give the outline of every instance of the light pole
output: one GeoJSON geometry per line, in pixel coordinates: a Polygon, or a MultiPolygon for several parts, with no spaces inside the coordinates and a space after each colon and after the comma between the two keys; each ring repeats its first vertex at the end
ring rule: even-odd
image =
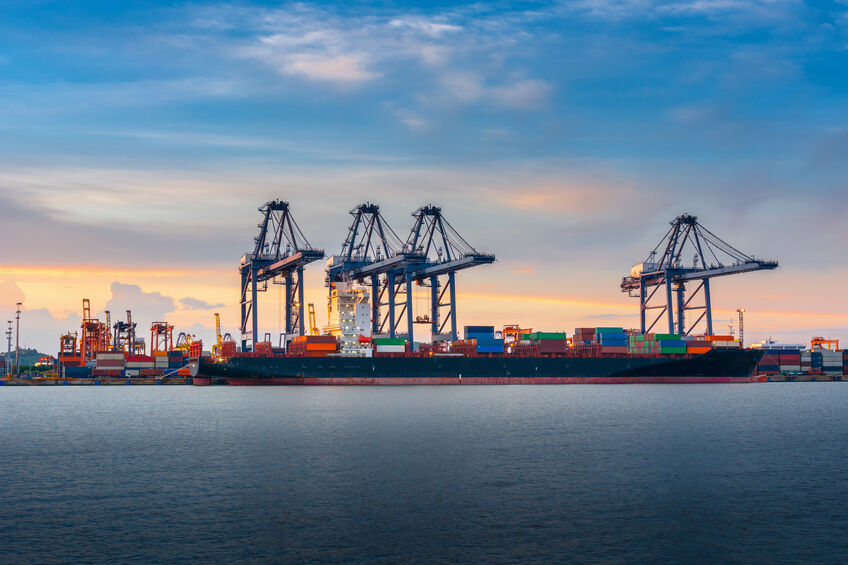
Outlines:
{"type": "Polygon", "coordinates": [[[16,367],[15,374],[19,375],[20,371],[19,352],[19,324],[21,312],[21,302],[17,302],[16,321],[16,352],[15,363],[16,367]]]}
{"type": "Polygon", "coordinates": [[[744,326],[743,322],[744,320],[744,316],[745,308],[737,308],[738,316],[738,323],[739,335],[740,347],[744,348],[744,326]]]}
{"type": "Polygon", "coordinates": [[[7,352],[4,359],[4,368],[5,376],[9,376],[11,372],[12,363],[11,354],[11,347],[13,331],[12,328],[12,321],[8,319],[8,329],[6,330],[7,344],[7,352]]]}

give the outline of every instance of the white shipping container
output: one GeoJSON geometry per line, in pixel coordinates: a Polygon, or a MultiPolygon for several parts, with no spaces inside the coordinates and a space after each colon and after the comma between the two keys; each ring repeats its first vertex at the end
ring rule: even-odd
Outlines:
{"type": "Polygon", "coordinates": [[[128,361],[125,366],[129,369],[143,369],[154,368],[153,362],[131,362],[128,361]]]}
{"type": "Polygon", "coordinates": [[[407,350],[404,345],[376,345],[376,353],[403,353],[407,350]]]}
{"type": "Polygon", "coordinates": [[[737,348],[741,346],[740,341],[713,341],[712,343],[713,347],[735,347],[737,348]]]}
{"type": "Polygon", "coordinates": [[[801,366],[799,365],[781,365],[780,368],[780,372],[785,373],[800,373],[801,371],[801,366]]]}

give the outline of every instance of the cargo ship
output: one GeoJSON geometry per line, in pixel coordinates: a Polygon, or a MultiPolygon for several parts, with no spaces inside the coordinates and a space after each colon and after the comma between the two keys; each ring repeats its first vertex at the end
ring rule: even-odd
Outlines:
{"type": "Polygon", "coordinates": [[[469,357],[452,354],[435,354],[428,356],[368,357],[333,356],[304,357],[294,356],[253,356],[235,357],[219,362],[201,358],[193,381],[197,386],[223,381],[230,385],[395,385],[574,384],[677,383],[746,383],[762,380],[753,373],[764,352],[738,348],[717,348],[701,354],[674,356],[649,355],[595,356],[552,356],[548,357],[492,356],[469,357]]]}

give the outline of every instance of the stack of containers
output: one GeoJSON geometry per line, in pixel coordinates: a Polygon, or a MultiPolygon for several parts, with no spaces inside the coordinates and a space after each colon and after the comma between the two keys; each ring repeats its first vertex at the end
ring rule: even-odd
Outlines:
{"type": "Polygon", "coordinates": [[[848,350],[845,350],[841,353],[843,353],[843,375],[848,375],[848,350]]]}
{"type": "Polygon", "coordinates": [[[657,343],[657,351],[660,355],[677,354],[687,354],[687,342],[683,340],[681,335],[677,334],[655,334],[655,339],[657,343]]]}
{"type": "Polygon", "coordinates": [[[96,352],[95,367],[91,373],[95,376],[99,376],[118,377],[122,376],[125,366],[125,356],[123,352],[111,352],[104,351],[100,352],[96,352]]]}
{"type": "Polygon", "coordinates": [[[758,364],[758,372],[763,373],[775,373],[780,372],[780,350],[774,349],[768,349],[764,351],[763,356],[758,364]]]}
{"type": "Polygon", "coordinates": [[[741,347],[741,343],[737,340],[734,340],[733,336],[717,335],[713,335],[711,336],[704,336],[706,340],[711,342],[712,347],[716,348],[723,347],[741,347]]]}
{"type": "MultiPolygon", "coordinates": [[[[337,352],[338,346],[337,338],[334,336],[297,336],[290,342],[288,350],[290,355],[302,357],[320,357],[327,356],[328,354],[337,352]]],[[[269,352],[271,349],[269,343],[268,345],[269,352]]]]}
{"type": "Polygon", "coordinates": [[[476,341],[476,351],[479,355],[481,353],[488,354],[502,354],[504,351],[504,339],[495,339],[494,334],[494,326],[464,326],[464,333],[465,340],[472,340],[476,341]]]}
{"type": "MultiPolygon", "coordinates": [[[[178,369],[184,366],[185,362],[184,353],[179,350],[175,350],[168,353],[168,369],[178,369]]],[[[226,342],[224,343],[233,343],[233,347],[236,344],[233,342],[226,342]]]]}
{"type": "Polygon", "coordinates": [[[830,376],[843,376],[843,352],[838,351],[822,350],[822,366],[824,374],[830,376]]]}
{"type": "Polygon", "coordinates": [[[407,341],[403,338],[396,338],[376,337],[371,340],[374,348],[374,354],[378,356],[385,356],[390,355],[399,356],[405,354],[407,350],[407,341]]]}
{"type": "Polygon", "coordinates": [[[628,341],[627,336],[623,328],[617,327],[596,327],[595,332],[597,342],[600,344],[602,353],[628,353],[628,341]]]}
{"type": "Polygon", "coordinates": [[[812,352],[805,350],[801,352],[800,358],[801,360],[801,374],[810,374],[812,367],[811,363],[812,359],[812,352]]]}
{"type": "Polygon", "coordinates": [[[595,343],[595,328],[576,328],[572,339],[572,343],[575,347],[580,346],[588,346],[595,343]]]}
{"type": "Polygon", "coordinates": [[[153,351],[154,368],[160,370],[165,370],[169,368],[169,355],[167,351],[153,351]]]}
{"type": "Polygon", "coordinates": [[[565,332],[533,332],[525,336],[527,342],[536,345],[540,354],[560,354],[568,352],[568,347],[567,336],[565,332]]]}
{"type": "Polygon", "coordinates": [[[778,351],[779,365],[779,369],[781,373],[788,374],[799,374],[802,372],[801,359],[801,350],[783,349],[778,351]]]}
{"type": "Polygon", "coordinates": [[[683,338],[686,343],[687,354],[701,354],[706,353],[712,349],[712,343],[714,343],[706,338],[709,336],[697,336],[684,336],[683,338]]]}
{"type": "MultiPolygon", "coordinates": [[[[267,341],[259,342],[254,344],[253,352],[261,356],[274,356],[273,352],[271,342],[267,341]]],[[[304,337],[311,337],[309,336],[299,336],[294,339],[296,340],[300,339],[304,337]]]]}
{"type": "Polygon", "coordinates": [[[139,356],[128,356],[126,360],[126,376],[133,377],[142,376],[142,371],[145,370],[145,375],[148,375],[146,370],[154,368],[154,357],[141,355],[139,356]]]}
{"type": "Polygon", "coordinates": [[[823,359],[821,351],[812,351],[811,354],[811,373],[820,374],[823,372],[823,359]]]}

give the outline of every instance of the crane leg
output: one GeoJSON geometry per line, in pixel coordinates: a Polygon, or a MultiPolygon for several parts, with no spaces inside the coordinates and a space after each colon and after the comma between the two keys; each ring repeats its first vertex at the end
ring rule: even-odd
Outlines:
{"type": "Polygon", "coordinates": [[[389,305],[389,334],[391,338],[395,338],[396,334],[395,327],[395,275],[390,273],[391,274],[387,274],[387,278],[389,305]]]}
{"type": "Polygon", "coordinates": [[[450,296],[450,304],[451,330],[452,340],[455,341],[458,339],[457,325],[456,308],[455,272],[450,272],[448,275],[448,280],[450,296]]]}
{"type": "Polygon", "coordinates": [[[431,286],[431,331],[432,335],[437,335],[439,332],[439,298],[438,277],[434,276],[430,278],[431,286]]]}
{"type": "Polygon", "coordinates": [[[305,335],[304,296],[304,291],[303,278],[304,270],[302,266],[297,268],[298,303],[298,329],[301,336],[305,335]]]}
{"type": "Polygon", "coordinates": [[[408,340],[412,345],[413,341],[413,303],[412,280],[412,276],[410,272],[406,272],[406,312],[408,331],[408,340]]]}
{"type": "Polygon", "coordinates": [[[711,308],[711,303],[710,290],[709,279],[703,279],[703,287],[706,313],[707,335],[713,335],[712,315],[711,308]]]}
{"type": "Polygon", "coordinates": [[[674,319],[672,295],[672,289],[669,274],[666,270],[665,282],[666,288],[667,309],[669,333],[671,334],[675,333],[674,330],[674,319]]]}

